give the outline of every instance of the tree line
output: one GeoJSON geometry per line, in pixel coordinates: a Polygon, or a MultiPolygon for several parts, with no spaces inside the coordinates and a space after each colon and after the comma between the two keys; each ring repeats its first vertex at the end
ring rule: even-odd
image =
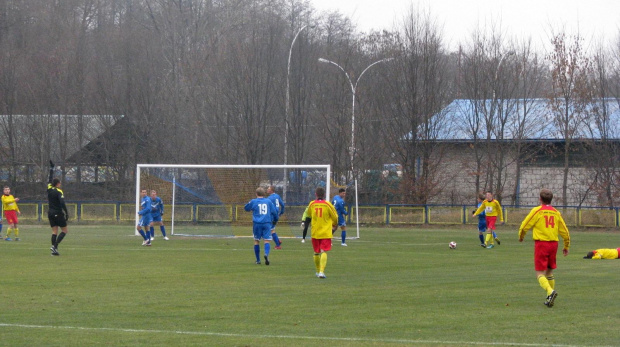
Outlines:
{"type": "Polygon", "coordinates": [[[50,158],[63,166],[62,176],[73,175],[75,183],[105,181],[98,198],[131,197],[136,163],[199,164],[332,164],[333,178],[340,184],[349,183],[354,174],[369,192],[370,173],[382,171],[384,164],[400,163],[403,176],[392,189],[400,194],[366,194],[368,202],[427,203],[451,193],[442,190],[441,169],[447,158],[444,147],[438,145],[442,133],[454,126],[442,112],[455,99],[474,99],[475,116],[457,125],[468,130],[475,181],[471,192],[490,189],[501,193],[535,151],[527,143],[538,120],[533,118],[528,100],[547,99],[552,120],[561,132],[565,198],[574,152],[585,145],[592,154],[586,165],[594,170],[591,180],[582,184],[600,193],[602,205],[614,206],[618,197],[618,124],[613,122],[610,105],[619,103],[620,42],[584,48],[583,37],[558,30],[551,35],[546,53],[535,48],[531,38],[510,37],[495,27],[479,27],[456,50],[450,49],[441,28],[440,15],[414,7],[397,19],[393,30],[365,33],[339,12],[318,12],[307,0],[0,0],[0,124],[3,135],[0,162],[6,183],[23,186],[45,180],[47,163],[50,158]],[[79,150],[98,136],[109,131],[124,135],[100,138],[96,160],[79,150]],[[504,139],[510,139],[508,147],[494,145],[504,139]],[[356,83],[354,98],[351,83],[356,83]]]}

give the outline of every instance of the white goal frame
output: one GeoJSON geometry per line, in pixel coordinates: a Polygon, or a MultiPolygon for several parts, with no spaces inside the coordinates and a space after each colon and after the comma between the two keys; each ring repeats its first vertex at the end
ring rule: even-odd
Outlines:
{"type": "MultiPolygon", "coordinates": [[[[136,215],[135,224],[137,225],[139,221],[139,217],[138,213],[140,208],[141,172],[143,168],[174,168],[181,169],[185,168],[190,169],[210,169],[217,168],[240,169],[283,169],[285,173],[290,169],[326,169],[326,178],[325,182],[326,186],[326,200],[330,201],[331,197],[330,193],[331,179],[331,165],[220,165],[216,164],[210,165],[178,164],[137,164],[136,173],[136,206],[135,211],[136,215]]],[[[174,207],[176,184],[175,182],[176,178],[173,178],[173,200],[171,212],[170,234],[174,236],[174,207]]],[[[135,235],[140,235],[136,229],[135,231],[135,235]]],[[[359,238],[359,229],[358,227],[357,238],[359,238]]],[[[288,180],[285,176],[285,182],[288,180]]]]}

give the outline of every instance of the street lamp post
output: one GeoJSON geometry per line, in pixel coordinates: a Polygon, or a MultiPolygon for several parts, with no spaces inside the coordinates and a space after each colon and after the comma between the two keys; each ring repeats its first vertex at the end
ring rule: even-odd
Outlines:
{"type": "MultiPolygon", "coordinates": [[[[285,122],[284,145],[284,165],[287,165],[288,161],[288,144],[289,122],[290,91],[290,76],[292,53],[293,47],[296,40],[299,35],[305,28],[309,26],[314,29],[314,25],[304,25],[298,30],[293,39],[289,51],[287,69],[286,97],[285,106],[285,122]]],[[[283,187],[283,200],[286,201],[287,188],[287,184],[285,183],[283,187]]],[[[284,182],[288,181],[288,169],[284,167],[284,182]]]]}
{"type": "Polygon", "coordinates": [[[385,58],[375,62],[366,67],[358,77],[354,84],[348,73],[338,64],[332,61],[322,58],[318,58],[319,62],[332,64],[340,69],[345,75],[350,85],[352,93],[352,107],[351,130],[351,137],[350,158],[350,164],[352,176],[355,177],[354,168],[355,144],[355,103],[357,86],[361,78],[364,74],[367,71],[373,66],[380,63],[389,61],[394,58],[385,58]]]}

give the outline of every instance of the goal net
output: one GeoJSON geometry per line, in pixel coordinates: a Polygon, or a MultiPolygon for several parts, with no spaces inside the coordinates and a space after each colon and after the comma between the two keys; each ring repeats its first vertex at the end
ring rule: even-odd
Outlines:
{"type": "MultiPolygon", "coordinates": [[[[164,204],[163,221],[168,233],[175,236],[206,237],[227,237],[244,236],[251,237],[252,214],[244,210],[245,203],[256,197],[255,191],[257,187],[275,186],[275,192],[280,195],[285,204],[285,210],[276,227],[276,231],[280,237],[301,237],[302,231],[300,224],[304,210],[310,201],[315,199],[314,190],[320,186],[325,187],[327,197],[332,198],[329,165],[186,165],[138,164],[136,176],[136,212],[138,211],[141,198],[140,193],[141,189],[146,189],[149,194],[154,189],[164,204]]],[[[155,226],[155,237],[161,237],[159,227],[155,226]]]]}

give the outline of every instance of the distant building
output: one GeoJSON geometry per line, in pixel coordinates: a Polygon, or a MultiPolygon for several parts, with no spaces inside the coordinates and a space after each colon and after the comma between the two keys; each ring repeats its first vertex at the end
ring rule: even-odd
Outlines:
{"type": "MultiPolygon", "coordinates": [[[[473,100],[457,99],[435,116],[440,124],[435,138],[423,140],[435,143],[442,156],[438,179],[441,192],[433,203],[470,203],[475,200],[476,178],[480,179],[480,189],[497,190],[497,162],[502,164],[501,189],[502,203],[520,205],[538,205],[538,192],[542,187],[552,189],[559,200],[562,190],[565,140],[546,99],[508,99],[494,105],[492,100],[473,100]],[[500,114],[505,119],[503,131],[497,131],[499,122],[495,114],[500,114]],[[488,152],[504,154],[502,159],[497,156],[488,157],[488,152]],[[477,169],[476,152],[483,164],[477,169]],[[497,106],[500,112],[493,111],[497,106]],[[521,152],[519,161],[516,155],[521,152]]],[[[615,99],[598,99],[585,109],[584,120],[579,120],[571,144],[567,202],[553,201],[558,204],[594,206],[607,205],[607,201],[593,181],[597,168],[605,167],[616,172],[615,191],[611,193],[620,201],[620,193],[617,188],[620,181],[620,101],[615,99]],[[605,158],[597,158],[596,150],[605,148],[605,158]]]]}

